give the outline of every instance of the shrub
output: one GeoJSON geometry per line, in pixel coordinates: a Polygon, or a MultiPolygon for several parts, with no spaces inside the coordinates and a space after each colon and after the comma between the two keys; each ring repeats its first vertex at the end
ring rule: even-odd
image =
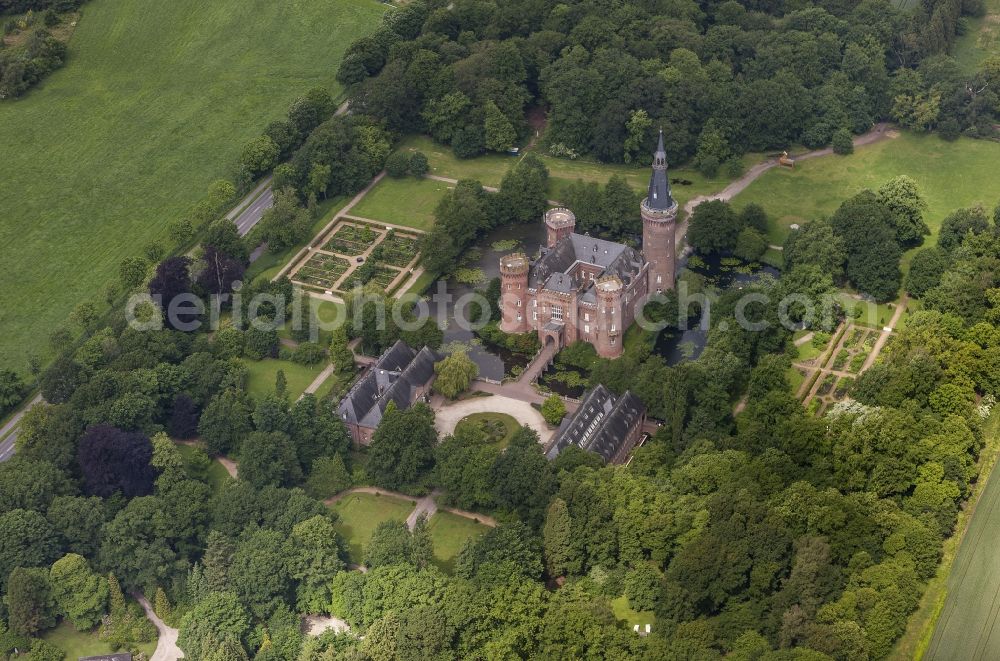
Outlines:
{"type": "Polygon", "coordinates": [[[558,395],[553,394],[544,400],[541,406],[541,414],[547,423],[554,426],[558,425],[566,414],[566,408],[564,403],[558,395]]]}
{"type": "Polygon", "coordinates": [[[409,170],[410,174],[415,177],[423,177],[429,170],[429,165],[427,157],[422,152],[416,151],[410,156],[409,170]]]}
{"type": "Polygon", "coordinates": [[[401,150],[399,150],[390,154],[386,160],[385,169],[388,175],[394,178],[401,178],[406,176],[409,172],[411,158],[409,153],[401,150]]]}
{"type": "Polygon", "coordinates": [[[846,155],[853,153],[854,149],[852,134],[847,129],[841,128],[834,132],[832,139],[832,148],[835,154],[846,155]]]}
{"type": "Polygon", "coordinates": [[[331,497],[351,487],[352,479],[341,456],[335,455],[331,457],[320,457],[313,462],[310,474],[305,485],[306,492],[311,496],[318,499],[323,499],[331,497]]]}
{"type": "Polygon", "coordinates": [[[325,356],[325,350],[323,346],[317,343],[310,342],[306,342],[299,345],[292,355],[291,360],[296,363],[304,365],[313,365],[322,361],[325,356]]]}

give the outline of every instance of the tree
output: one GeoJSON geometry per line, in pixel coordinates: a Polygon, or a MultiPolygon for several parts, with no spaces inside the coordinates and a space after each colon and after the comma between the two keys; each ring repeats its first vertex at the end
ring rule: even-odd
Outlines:
{"type": "Polygon", "coordinates": [[[181,622],[177,643],[184,653],[186,658],[197,659],[204,659],[212,650],[205,647],[206,640],[211,636],[227,640],[241,641],[250,629],[250,619],[249,615],[237,596],[231,592],[220,591],[211,593],[197,603],[186,613],[181,622]]]}
{"type": "Polygon", "coordinates": [[[268,135],[262,135],[253,139],[245,145],[240,155],[239,166],[240,179],[244,182],[249,183],[275,166],[281,150],[268,135]]]}
{"type": "Polygon", "coordinates": [[[372,438],[366,470],[375,484],[390,489],[396,489],[417,482],[422,475],[433,466],[434,448],[437,443],[437,436],[433,425],[434,417],[433,411],[424,404],[418,403],[403,411],[397,409],[394,402],[390,402],[372,438]]]}
{"type": "Polygon", "coordinates": [[[269,485],[291,486],[300,482],[302,478],[301,469],[294,445],[286,433],[279,431],[266,432],[258,431],[248,435],[240,448],[240,478],[259,488],[269,485]]]}
{"type": "Polygon", "coordinates": [[[625,163],[631,163],[636,159],[646,155],[643,151],[646,145],[646,140],[653,123],[646,110],[640,109],[632,112],[626,124],[627,137],[624,142],[623,159],[625,163]]]}
{"type": "Polygon", "coordinates": [[[199,415],[197,405],[186,393],[178,393],[174,398],[168,423],[168,433],[174,438],[183,440],[194,438],[198,430],[199,415]]]}
{"type": "Polygon", "coordinates": [[[77,458],[86,490],[91,494],[107,498],[118,491],[127,499],[151,493],[156,473],[150,463],[152,456],[152,445],[149,438],[140,432],[126,432],[109,425],[95,425],[88,428],[80,440],[77,454],[77,458]]]}
{"type": "Polygon", "coordinates": [[[546,570],[549,576],[556,577],[579,572],[580,568],[580,562],[578,553],[572,538],[572,528],[570,515],[565,501],[560,498],[555,498],[548,507],[543,530],[543,541],[546,570]]]}
{"type": "Polygon", "coordinates": [[[746,261],[756,261],[760,259],[767,250],[768,245],[766,240],[760,232],[752,227],[745,227],[740,231],[733,249],[734,255],[746,261]]]}
{"type": "Polygon", "coordinates": [[[903,245],[913,245],[918,243],[922,240],[921,236],[929,233],[929,229],[923,219],[923,213],[928,205],[919,192],[915,180],[905,175],[901,175],[891,179],[881,186],[877,192],[877,200],[890,211],[892,224],[896,232],[896,240],[903,245]]]}
{"type": "Polygon", "coordinates": [[[948,253],[939,246],[921,248],[915,253],[911,262],[910,269],[906,283],[907,291],[915,297],[920,298],[930,289],[936,286],[941,282],[941,278],[949,264],[948,253]]]}
{"type": "Polygon", "coordinates": [[[548,462],[544,456],[535,431],[528,427],[521,427],[513,436],[507,449],[495,459],[491,474],[493,482],[493,497],[499,507],[515,513],[524,521],[536,527],[541,524],[552,486],[552,477],[548,462]]]}
{"type": "Polygon", "coordinates": [[[10,574],[6,584],[6,595],[4,599],[9,615],[9,624],[13,632],[26,636],[32,636],[54,625],[56,621],[55,608],[48,580],[48,571],[43,568],[31,568],[17,567],[10,574]]]}
{"type": "Polygon", "coordinates": [[[285,556],[285,536],[277,531],[269,529],[248,530],[241,539],[232,558],[228,573],[230,585],[243,602],[257,618],[268,618],[286,596],[290,586],[290,575],[285,556]]]}
{"type": "Polygon", "coordinates": [[[502,152],[511,148],[517,137],[516,131],[510,121],[494,102],[491,100],[486,102],[484,109],[485,117],[484,131],[486,148],[492,151],[502,152]]]}
{"type": "Polygon", "coordinates": [[[659,599],[660,587],[660,577],[657,571],[647,563],[641,563],[627,572],[624,583],[626,597],[628,598],[630,607],[637,611],[653,611],[659,599]]]}
{"type": "Polygon", "coordinates": [[[817,266],[822,272],[829,273],[835,281],[843,277],[847,253],[843,238],[835,234],[828,220],[818,219],[808,223],[798,229],[790,232],[784,245],[783,256],[786,269],[790,270],[796,266],[809,264],[817,266]]]}
{"type": "MultiPolygon", "coordinates": [[[[146,588],[169,580],[179,559],[177,551],[171,546],[175,534],[170,528],[170,522],[165,514],[165,502],[156,496],[140,496],[131,500],[104,528],[99,556],[100,566],[110,568],[129,589],[146,588]]],[[[111,590],[112,608],[114,610],[114,589],[111,590]]]]}
{"type": "Polygon", "coordinates": [[[508,524],[502,524],[489,530],[485,535],[467,543],[460,553],[456,562],[455,574],[463,578],[475,579],[484,584],[507,583],[513,578],[537,580],[542,574],[543,566],[540,547],[537,540],[523,523],[515,522],[508,524]]]}
{"type": "Polygon", "coordinates": [[[405,177],[409,172],[411,158],[409,152],[401,150],[397,150],[389,155],[387,159],[385,165],[386,172],[390,177],[399,178],[405,177]]]}
{"type": "Polygon", "coordinates": [[[566,408],[562,399],[558,395],[554,394],[546,398],[541,405],[541,412],[543,417],[548,424],[554,426],[558,425],[566,414],[566,408]]]}
{"type": "Polygon", "coordinates": [[[693,247],[700,252],[707,253],[732,250],[735,246],[740,231],[739,220],[728,203],[716,200],[700,203],[694,210],[688,231],[688,240],[693,247]]]}
{"type": "Polygon", "coordinates": [[[365,549],[365,565],[371,569],[381,566],[411,562],[411,537],[410,532],[405,522],[393,520],[388,520],[378,524],[372,534],[371,539],[365,549]]]}
{"type": "Polygon", "coordinates": [[[298,611],[304,613],[316,613],[327,612],[332,600],[331,583],[336,574],[344,570],[345,566],[339,556],[338,536],[329,518],[322,516],[315,516],[294,526],[286,555],[288,559],[290,576],[297,583],[296,594],[296,606],[298,611]]]}
{"type": "Polygon", "coordinates": [[[127,257],[120,262],[119,269],[119,278],[123,288],[126,291],[131,291],[136,289],[144,282],[148,268],[148,263],[144,258],[138,257],[127,257]]]}
{"type": "Polygon", "coordinates": [[[17,509],[44,511],[55,497],[74,494],[76,489],[74,484],[65,473],[48,462],[40,461],[33,461],[21,456],[16,456],[0,465],[0,511],[7,511],[17,509]]]}
{"type": "Polygon", "coordinates": [[[198,431],[205,443],[209,453],[215,455],[238,453],[244,440],[253,431],[250,402],[244,392],[233,389],[227,389],[216,396],[208,405],[202,414],[198,424],[198,431]]]}
{"type": "Polygon", "coordinates": [[[72,552],[64,556],[53,564],[49,573],[49,581],[53,598],[61,613],[70,620],[78,631],[88,631],[97,625],[106,611],[108,599],[108,584],[105,578],[93,572],[85,558],[72,552]]]}
{"type": "Polygon", "coordinates": [[[418,569],[425,569],[430,567],[433,557],[433,541],[428,526],[426,511],[417,517],[411,536],[410,545],[410,561],[418,569]]]}
{"type": "Polygon", "coordinates": [[[165,621],[170,621],[172,618],[172,608],[169,600],[165,592],[162,587],[157,587],[154,600],[154,611],[159,618],[165,621]]]}
{"type": "Polygon", "coordinates": [[[102,501],[99,497],[59,496],[52,500],[45,515],[54,532],[58,533],[65,541],[69,551],[88,557],[94,557],[99,549],[101,530],[105,521],[102,501]]]}
{"type": "Polygon", "coordinates": [[[189,269],[191,260],[187,257],[170,257],[157,265],[155,273],[149,284],[149,293],[158,303],[163,313],[163,318],[169,328],[180,330],[190,330],[186,325],[197,319],[198,313],[190,306],[190,302],[177,298],[186,295],[190,295],[192,286],[189,269]],[[177,307],[184,301],[184,307],[177,307]]]}
{"type": "Polygon", "coordinates": [[[26,658],[30,661],[63,661],[66,655],[62,648],[42,639],[36,639],[31,642],[31,646],[26,658]]]}
{"type": "Polygon", "coordinates": [[[989,223],[984,209],[980,206],[955,210],[943,220],[938,240],[938,246],[945,250],[950,252],[960,245],[967,235],[971,234],[976,235],[986,232],[989,228],[989,223]]]}
{"type": "Polygon", "coordinates": [[[429,164],[426,155],[419,151],[414,151],[411,155],[409,163],[409,171],[410,175],[420,178],[427,174],[429,170],[429,164]]]}
{"type": "Polygon", "coordinates": [[[312,462],[312,468],[305,484],[305,490],[311,496],[318,499],[324,499],[329,498],[349,488],[352,483],[352,479],[340,454],[336,454],[331,457],[321,457],[312,462]]]}
{"type": "Polygon", "coordinates": [[[466,391],[478,374],[478,367],[468,356],[464,350],[457,350],[434,365],[434,370],[437,376],[433,384],[434,390],[451,399],[455,399],[458,395],[466,391]]]}
{"type": "Polygon", "coordinates": [[[835,130],[832,136],[832,148],[835,154],[842,155],[847,155],[852,154],[854,150],[853,139],[850,131],[844,128],[835,130]]]}
{"type": "MultiPolygon", "coordinates": [[[[233,292],[235,283],[240,282],[244,276],[245,269],[243,263],[235,257],[230,257],[212,245],[207,245],[204,250],[203,257],[204,267],[199,274],[197,280],[198,284],[206,294],[216,297],[220,305],[228,306],[229,302],[222,300],[221,296],[233,292]]],[[[214,300],[209,302],[214,305],[214,300]]],[[[227,220],[230,225],[234,224],[227,220]]]]}
{"type": "Polygon", "coordinates": [[[549,173],[543,162],[534,154],[529,152],[512,166],[505,174],[501,181],[500,188],[495,199],[495,205],[499,217],[494,219],[494,223],[501,222],[508,222],[525,224],[538,222],[548,206],[548,185],[549,173]]]}

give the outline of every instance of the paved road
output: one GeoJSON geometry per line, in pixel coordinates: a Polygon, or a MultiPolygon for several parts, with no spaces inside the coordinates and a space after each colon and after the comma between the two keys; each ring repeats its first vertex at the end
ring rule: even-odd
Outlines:
{"type": "Polygon", "coordinates": [[[32,407],[44,401],[40,394],[34,398],[20,411],[13,416],[0,430],[0,438],[4,439],[0,443],[0,462],[5,461],[14,455],[15,449],[15,443],[19,433],[19,423],[24,414],[32,407]]]}
{"type": "Polygon", "coordinates": [[[269,176],[242,201],[227,217],[231,218],[236,225],[240,236],[244,236],[259,222],[265,211],[271,208],[274,203],[273,192],[270,187],[271,177],[269,176]]]}

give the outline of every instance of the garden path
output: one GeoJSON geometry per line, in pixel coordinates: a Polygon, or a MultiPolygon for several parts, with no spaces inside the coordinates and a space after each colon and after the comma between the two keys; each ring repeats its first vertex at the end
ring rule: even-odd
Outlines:
{"type": "Polygon", "coordinates": [[[149,661],[176,661],[185,656],[177,645],[178,629],[167,626],[156,614],[147,599],[140,594],[133,591],[132,595],[141,606],[146,616],[155,626],[159,635],[156,648],[149,661]]]}

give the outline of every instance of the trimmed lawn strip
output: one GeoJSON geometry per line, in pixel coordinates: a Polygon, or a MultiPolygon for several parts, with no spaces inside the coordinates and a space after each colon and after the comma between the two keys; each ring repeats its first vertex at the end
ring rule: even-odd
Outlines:
{"type": "Polygon", "coordinates": [[[375,529],[379,523],[390,520],[405,521],[415,506],[415,501],[404,500],[390,496],[364,493],[351,493],[331,506],[340,518],[336,526],[337,532],[343,536],[347,542],[350,556],[353,562],[360,564],[364,561],[364,547],[368,544],[375,529]]]}
{"type": "Polygon", "coordinates": [[[612,611],[617,619],[623,621],[627,624],[627,628],[632,631],[635,625],[639,625],[643,630],[646,624],[651,624],[651,629],[655,629],[655,614],[652,612],[642,612],[633,610],[629,605],[627,597],[623,595],[615,599],[611,600],[610,604],[612,611]]]}
{"type": "Polygon", "coordinates": [[[428,528],[433,544],[433,563],[448,574],[453,572],[456,558],[468,540],[485,534],[490,528],[473,520],[445,511],[437,511],[428,522],[428,528]]]}
{"type": "Polygon", "coordinates": [[[351,211],[351,215],[426,231],[430,230],[434,223],[434,211],[438,203],[445,195],[452,185],[445,182],[430,179],[409,177],[401,179],[386,177],[375,186],[351,211]]]}
{"type": "MultiPolygon", "coordinates": [[[[118,652],[106,642],[99,639],[97,633],[99,629],[96,629],[92,632],[78,632],[68,620],[63,620],[54,628],[41,635],[41,639],[54,645],[65,652],[67,657],[70,661],[87,656],[102,656],[118,652]]],[[[154,638],[153,642],[140,644],[139,649],[145,654],[147,659],[151,657],[156,647],[157,642],[154,638]]]]}
{"type": "Polygon", "coordinates": [[[323,362],[313,365],[303,365],[285,360],[269,358],[258,361],[244,361],[250,370],[247,389],[249,394],[256,399],[260,399],[267,394],[273,392],[277,370],[283,370],[286,378],[288,398],[293,401],[298,398],[322,370],[326,366],[323,362]]]}

